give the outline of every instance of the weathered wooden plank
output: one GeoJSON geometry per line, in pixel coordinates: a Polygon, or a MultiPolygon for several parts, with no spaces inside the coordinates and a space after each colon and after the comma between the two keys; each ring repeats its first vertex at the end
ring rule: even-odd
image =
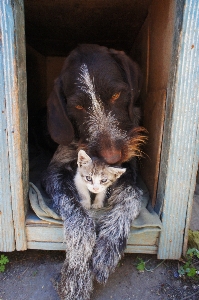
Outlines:
{"type": "Polygon", "coordinates": [[[157,188],[158,179],[159,175],[159,169],[161,149],[163,132],[164,118],[165,113],[166,93],[166,89],[158,90],[157,91],[149,92],[148,93],[144,109],[144,126],[148,131],[148,141],[143,151],[147,154],[144,160],[144,166],[141,167],[143,180],[147,183],[147,185],[152,202],[153,206],[155,204],[157,188]]]}
{"type": "MultiPolygon", "coordinates": [[[[198,169],[197,165],[197,161],[199,161],[199,123],[198,126],[196,141],[195,154],[194,156],[193,154],[193,162],[191,178],[190,183],[190,189],[189,193],[187,210],[186,219],[185,229],[184,233],[183,250],[183,255],[185,256],[187,251],[188,241],[188,235],[190,227],[191,219],[192,215],[193,203],[193,199],[194,201],[193,195],[195,188],[196,180],[196,176],[198,169]]],[[[199,215],[198,217],[198,223],[199,221],[199,215]]]]}
{"type": "MultiPolygon", "coordinates": [[[[1,124],[2,133],[6,131],[6,142],[4,137],[5,144],[2,148],[3,154],[3,167],[1,170],[1,178],[5,178],[2,182],[4,192],[1,199],[5,210],[3,212],[3,218],[7,220],[3,230],[6,231],[7,240],[9,236],[13,239],[13,221],[14,223],[16,246],[17,250],[26,250],[25,224],[24,201],[24,197],[27,192],[27,169],[27,130],[26,95],[25,70],[24,66],[25,60],[24,42],[23,25],[19,19],[23,20],[22,11],[23,13],[23,4],[22,0],[14,1],[5,0],[0,2],[1,20],[2,44],[1,54],[2,78],[1,93],[2,109],[1,114],[6,116],[2,118],[4,124],[1,124]],[[25,189],[24,182],[26,183],[25,189]],[[8,212],[9,205],[9,214],[8,212]]],[[[5,252],[14,250],[13,241],[12,245],[3,247],[5,252]]],[[[4,235],[1,241],[5,240],[4,235]]]]}
{"type": "Polygon", "coordinates": [[[27,94],[26,71],[25,39],[24,18],[24,11],[23,0],[18,0],[13,2],[9,1],[13,8],[13,14],[14,26],[13,30],[14,40],[14,45],[13,72],[15,93],[9,101],[9,105],[12,112],[12,118],[9,126],[13,126],[14,131],[11,136],[11,143],[9,151],[11,159],[11,182],[15,182],[15,185],[12,185],[13,192],[12,203],[13,215],[15,234],[16,246],[16,250],[23,250],[27,249],[26,243],[25,226],[25,215],[28,205],[28,191],[29,187],[28,172],[28,145],[27,134],[28,130],[27,115],[28,115],[27,108],[27,94]]]}
{"type": "Polygon", "coordinates": [[[12,40],[12,34],[9,30],[9,21],[10,23],[9,17],[10,11],[8,11],[7,6],[5,1],[1,1],[0,4],[1,17],[0,20],[0,31],[2,34],[0,41],[0,107],[0,171],[0,251],[12,251],[15,249],[14,234],[14,229],[12,217],[12,198],[10,176],[10,166],[8,148],[8,132],[9,130],[7,126],[8,118],[7,98],[10,96],[11,91],[8,87],[9,81],[9,77],[8,75],[10,71],[8,60],[10,61],[10,51],[9,47],[12,40]]]}
{"type": "Polygon", "coordinates": [[[131,231],[131,232],[128,239],[127,243],[130,245],[146,245],[144,246],[150,245],[152,246],[157,245],[157,242],[159,235],[160,232],[156,231],[151,231],[140,233],[141,234],[136,233],[136,234],[131,231]]]}
{"type": "Polygon", "coordinates": [[[166,107],[165,112],[164,131],[163,136],[161,156],[160,169],[157,194],[155,209],[158,214],[161,215],[163,209],[165,188],[166,184],[167,172],[167,167],[169,152],[169,148],[171,137],[171,129],[173,109],[174,105],[174,101],[176,77],[178,62],[178,54],[180,42],[182,26],[183,18],[184,7],[185,1],[183,0],[179,0],[175,2],[174,9],[174,17],[175,21],[174,25],[173,36],[172,51],[171,60],[169,66],[170,66],[169,79],[167,91],[166,107]]]}
{"type": "MultiPolygon", "coordinates": [[[[33,226],[26,226],[26,231],[27,241],[30,242],[32,241],[37,242],[61,243],[64,241],[64,236],[63,227],[50,225],[48,226],[35,226],[31,225],[33,226]]],[[[132,230],[129,236],[128,243],[130,245],[145,245],[145,246],[149,245],[153,246],[157,244],[157,240],[160,232],[156,231],[139,233],[133,233],[133,231],[132,230]]]]}
{"type": "Polygon", "coordinates": [[[134,246],[130,245],[127,245],[127,247],[125,251],[125,253],[138,253],[153,254],[157,254],[158,246],[140,246],[142,245],[137,246],[133,245],[134,246]]]}
{"type": "MultiPolygon", "coordinates": [[[[27,245],[28,249],[51,250],[61,250],[65,251],[66,250],[65,245],[64,243],[60,243],[38,242],[27,242],[27,245]]],[[[125,251],[125,253],[140,253],[153,254],[157,254],[157,246],[137,246],[127,245],[127,247],[125,251]]]]}
{"type": "Polygon", "coordinates": [[[155,204],[157,191],[157,185],[159,176],[160,154],[161,156],[163,129],[165,112],[165,106],[168,83],[172,50],[172,42],[174,22],[175,12],[175,1],[169,0],[165,1],[162,0],[158,1],[152,1],[148,13],[147,17],[138,35],[134,44],[134,55],[140,64],[143,75],[143,86],[141,92],[141,104],[143,113],[143,126],[148,130],[148,141],[142,150],[145,154],[141,160],[140,167],[142,177],[149,190],[153,205],[155,204]]]}
{"type": "Polygon", "coordinates": [[[39,227],[33,226],[27,226],[26,229],[27,241],[47,242],[59,243],[60,242],[62,243],[64,240],[64,236],[63,227],[55,227],[51,226],[47,227],[43,227],[37,226],[39,227]]]}
{"type": "Polygon", "coordinates": [[[66,247],[64,243],[60,243],[46,242],[27,242],[27,248],[29,249],[46,250],[61,250],[66,251],[66,247]]]}
{"type": "MultiPolygon", "coordinates": [[[[185,1],[185,7],[183,1],[177,1],[176,21],[180,23],[183,19],[182,33],[181,31],[181,38],[178,50],[174,49],[175,57],[173,57],[173,62],[178,56],[176,69],[170,68],[177,76],[171,76],[171,91],[169,92],[166,117],[161,166],[161,174],[159,182],[159,192],[158,190],[159,204],[163,199],[163,212],[162,219],[163,227],[160,238],[158,253],[159,258],[179,259],[182,253],[185,225],[187,229],[189,225],[189,219],[186,226],[186,219],[190,214],[192,203],[198,160],[197,148],[198,144],[197,138],[198,136],[199,112],[199,89],[198,91],[199,82],[199,2],[196,0],[185,1]]],[[[180,29],[179,23],[177,23],[176,31],[180,29]]]]}
{"type": "MultiPolygon", "coordinates": [[[[15,48],[16,70],[17,81],[18,97],[19,116],[20,138],[20,145],[22,156],[21,154],[22,166],[22,172],[21,177],[22,175],[23,189],[23,197],[25,208],[25,212],[26,214],[29,206],[28,201],[29,180],[28,176],[29,174],[28,151],[28,121],[27,98],[27,89],[26,66],[26,58],[25,39],[25,35],[24,12],[24,0],[19,0],[14,2],[14,9],[13,9],[15,28],[15,48]]],[[[23,203],[18,203],[18,205],[20,208],[23,203]]]]}
{"type": "MultiPolygon", "coordinates": [[[[59,250],[64,250],[64,237],[63,226],[59,224],[52,224],[40,219],[33,213],[29,213],[26,220],[26,232],[28,247],[32,249],[37,249],[36,247],[40,247],[38,249],[59,250]]],[[[156,253],[157,251],[158,240],[160,232],[159,230],[148,230],[138,233],[138,230],[132,227],[129,235],[128,242],[127,241],[129,251],[134,251],[134,246],[137,252],[139,252],[138,248],[141,247],[140,254],[144,249],[145,253],[156,253]]]]}
{"type": "MultiPolygon", "coordinates": [[[[33,249],[37,249],[36,247],[40,247],[38,249],[55,250],[64,250],[64,238],[63,225],[59,224],[53,224],[46,221],[39,219],[33,212],[29,212],[26,219],[26,234],[27,238],[28,248],[33,249]]],[[[131,229],[127,243],[128,245],[128,249],[131,249],[129,253],[136,251],[138,253],[142,253],[142,249],[146,253],[157,253],[158,237],[159,239],[160,229],[154,230],[154,228],[150,230],[150,227],[147,231],[146,229],[140,232],[138,232],[137,228],[131,227],[131,229]],[[135,248],[137,250],[131,250],[135,248]]]]}

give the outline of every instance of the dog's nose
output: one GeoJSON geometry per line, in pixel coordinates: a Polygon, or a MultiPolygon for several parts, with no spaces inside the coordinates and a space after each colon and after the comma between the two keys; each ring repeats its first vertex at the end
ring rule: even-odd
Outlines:
{"type": "Polygon", "coordinates": [[[114,164],[120,161],[121,157],[121,151],[119,150],[102,150],[100,153],[103,158],[106,162],[106,163],[110,164],[114,164]]]}

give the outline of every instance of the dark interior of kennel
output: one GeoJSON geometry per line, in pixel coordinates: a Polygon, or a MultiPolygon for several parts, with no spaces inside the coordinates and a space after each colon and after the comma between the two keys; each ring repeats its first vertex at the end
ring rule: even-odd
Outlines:
{"type": "MultiPolygon", "coordinates": [[[[143,86],[140,99],[140,103],[142,110],[142,123],[148,131],[148,142],[144,149],[145,157],[140,162],[140,170],[149,190],[153,204],[155,204],[159,172],[159,166],[161,155],[161,147],[169,74],[173,37],[173,28],[174,18],[173,1],[155,0],[112,0],[108,1],[102,0],[91,1],[69,0],[59,0],[55,1],[41,0],[37,1],[25,0],[25,25],[27,52],[27,81],[29,124],[29,131],[32,132],[31,126],[38,124],[38,116],[46,105],[46,101],[53,86],[53,81],[59,73],[64,60],[68,53],[80,43],[94,43],[124,51],[139,63],[143,74],[143,86]]],[[[29,140],[34,139],[37,132],[33,130],[33,138],[29,135],[29,140]]],[[[43,140],[36,137],[38,143],[43,140]]],[[[53,148],[53,143],[48,146],[53,148]]]]}

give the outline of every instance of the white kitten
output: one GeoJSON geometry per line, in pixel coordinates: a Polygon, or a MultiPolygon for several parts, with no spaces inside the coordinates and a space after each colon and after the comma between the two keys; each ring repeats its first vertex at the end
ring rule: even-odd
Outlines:
{"type": "Polygon", "coordinates": [[[74,180],[77,190],[80,196],[82,205],[87,209],[91,209],[91,203],[90,192],[97,194],[94,200],[92,207],[95,208],[99,208],[103,207],[103,203],[106,195],[106,191],[108,187],[114,183],[126,170],[125,168],[111,167],[107,165],[102,161],[98,159],[92,159],[88,156],[84,150],[80,150],[78,153],[78,158],[77,162],[78,166],[76,174],[74,180]]]}

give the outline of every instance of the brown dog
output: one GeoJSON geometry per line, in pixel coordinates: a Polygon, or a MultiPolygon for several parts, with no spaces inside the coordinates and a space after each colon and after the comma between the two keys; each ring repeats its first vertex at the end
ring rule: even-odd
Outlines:
{"type": "Polygon", "coordinates": [[[141,79],[140,71],[136,63],[129,59],[123,52],[94,45],[81,45],[70,54],[66,60],[60,75],[55,82],[54,88],[48,100],[48,124],[50,133],[53,140],[62,145],[69,145],[74,138],[82,143],[90,144],[89,149],[92,154],[103,158],[108,164],[113,164],[126,161],[133,156],[131,152],[132,148],[137,149],[139,144],[138,130],[132,130],[138,126],[139,118],[139,110],[135,105],[137,99],[140,91],[141,79]],[[92,97],[89,93],[85,80],[86,76],[90,76],[89,79],[93,89],[93,96],[101,104],[94,110],[94,106],[92,97]]]}
{"type": "Polygon", "coordinates": [[[57,150],[45,174],[43,183],[48,194],[52,197],[55,209],[59,212],[64,222],[66,246],[66,258],[62,270],[62,276],[59,291],[61,299],[68,300],[74,299],[83,300],[89,299],[92,288],[93,275],[100,282],[105,283],[109,275],[115,268],[125,248],[131,223],[138,215],[140,210],[140,198],[141,192],[136,186],[136,172],[135,165],[131,159],[139,154],[139,146],[144,140],[142,129],[138,127],[139,115],[139,110],[135,105],[140,91],[141,77],[138,65],[122,52],[95,45],[81,45],[70,54],[66,60],[60,75],[56,80],[53,91],[48,101],[48,126],[52,138],[60,145],[57,150]],[[122,164],[127,170],[119,179],[114,190],[110,192],[108,201],[109,207],[107,213],[102,216],[96,224],[89,212],[82,206],[74,184],[74,178],[78,147],[85,147],[90,156],[95,156],[111,165],[122,164]]]}

